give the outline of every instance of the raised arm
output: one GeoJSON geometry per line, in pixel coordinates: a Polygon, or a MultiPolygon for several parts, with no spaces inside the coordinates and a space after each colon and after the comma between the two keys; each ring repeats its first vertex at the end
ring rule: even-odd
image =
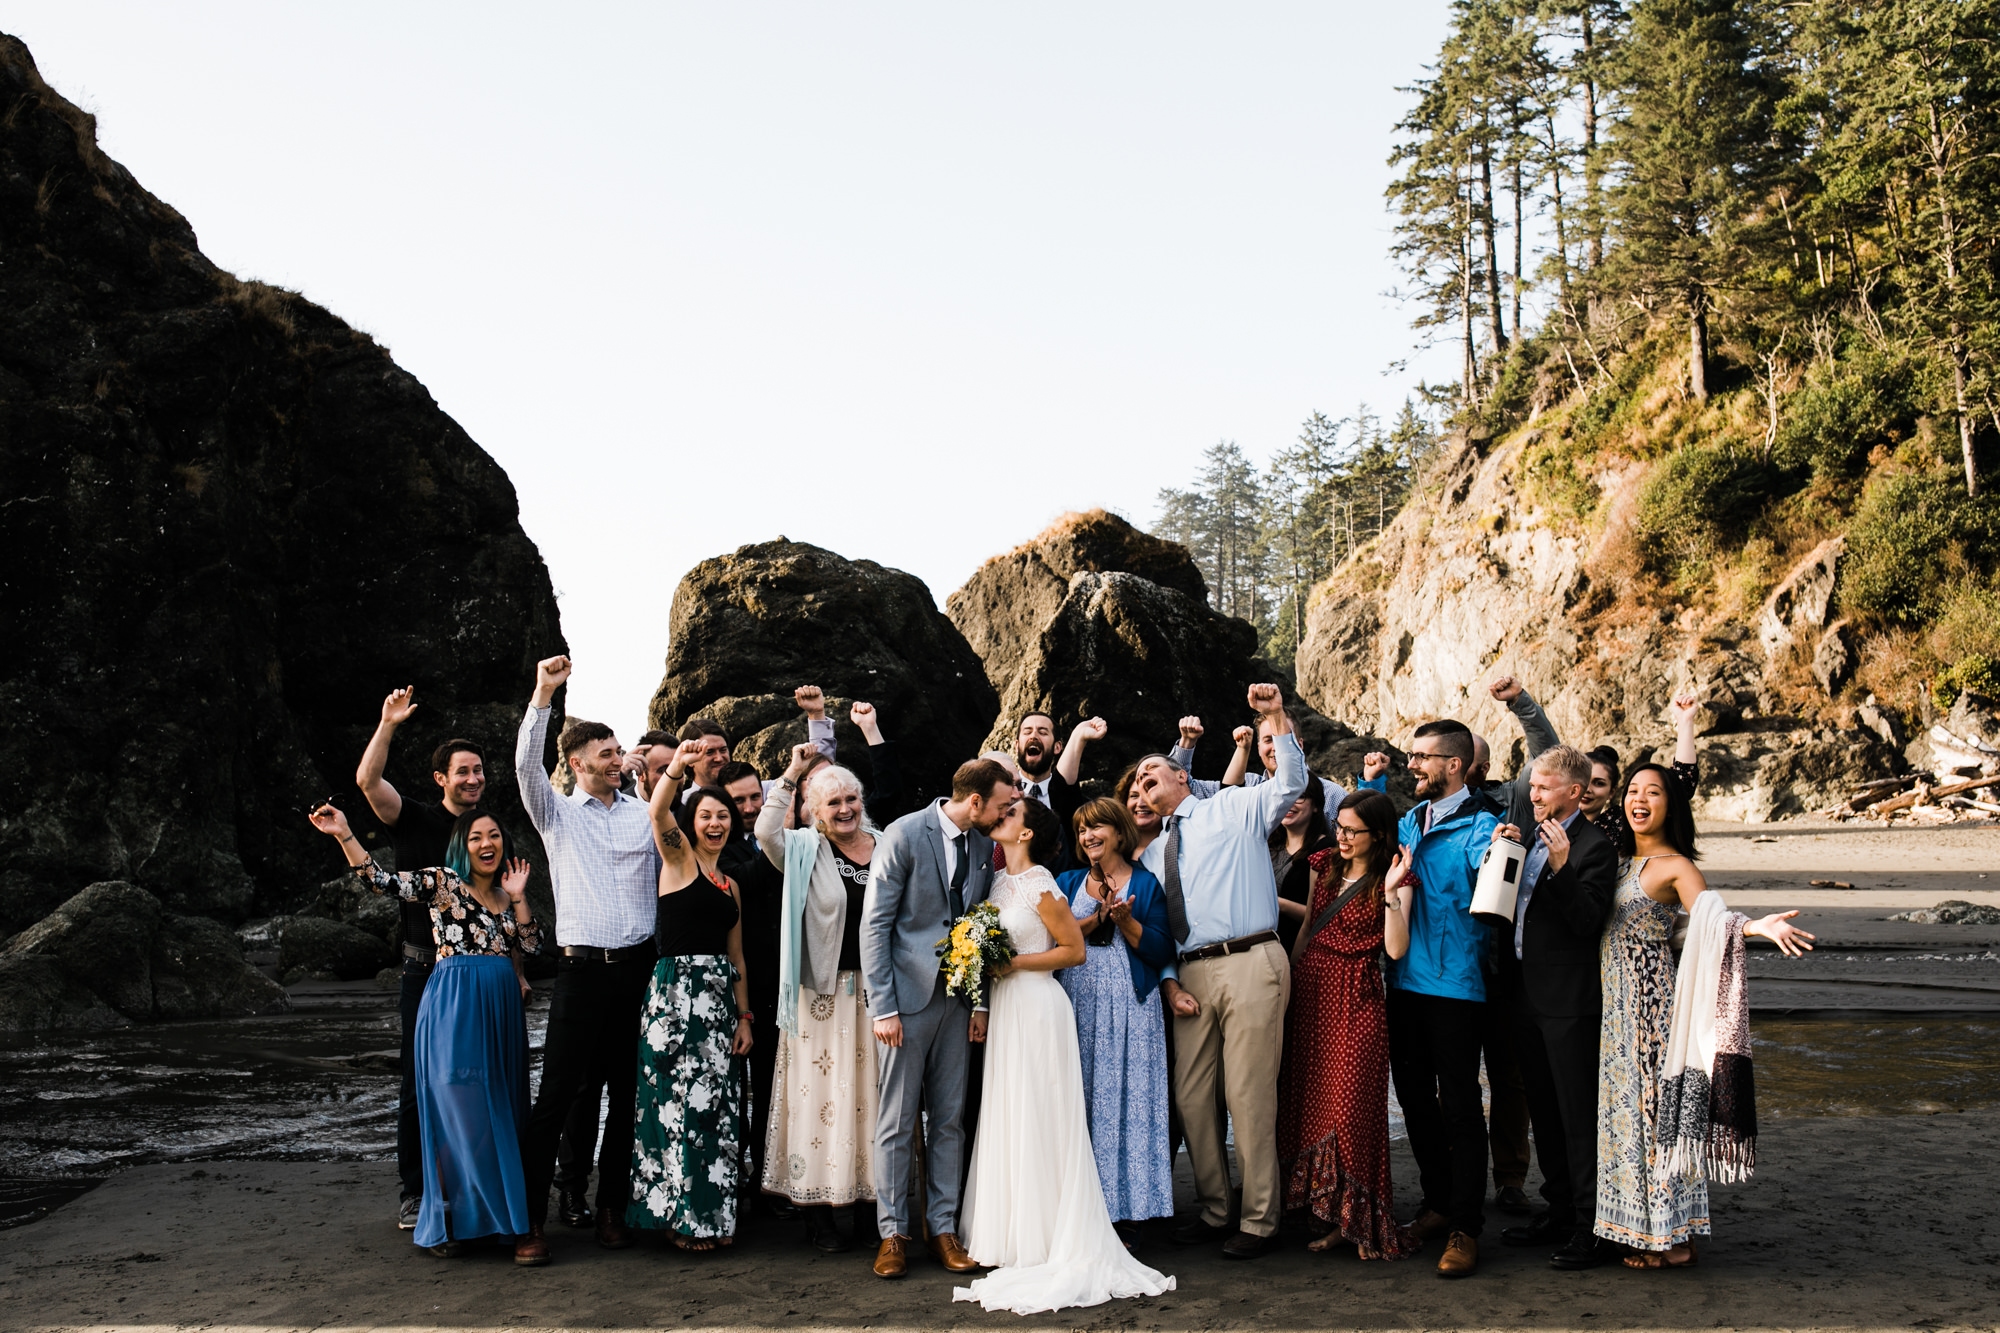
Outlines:
{"type": "Polygon", "coordinates": [[[517,735],[515,762],[517,787],[531,822],[539,833],[546,834],[560,817],[561,799],[554,789],[543,766],[546,731],[555,690],[566,681],[572,670],[570,659],[565,656],[556,656],[538,663],[536,680],[527,714],[517,735]]]}
{"type": "Polygon", "coordinates": [[[357,769],[356,782],[370,808],[384,825],[394,827],[399,819],[402,802],[400,795],[384,776],[391,742],[398,727],[416,711],[413,686],[406,686],[390,693],[384,700],[378,725],[365,748],[357,769]]]}
{"type": "Polygon", "coordinates": [[[1250,755],[1256,744],[1256,728],[1240,726],[1231,733],[1235,747],[1219,784],[1226,787],[1239,787],[1243,785],[1248,768],[1250,755]]]}
{"type": "Polygon", "coordinates": [[[904,812],[905,790],[895,745],[882,733],[877,712],[873,703],[858,701],[850,705],[850,719],[862,732],[868,747],[870,771],[864,794],[864,811],[878,827],[884,828],[904,812]]]}
{"type": "Polygon", "coordinates": [[[808,741],[831,762],[837,762],[834,726],[827,714],[824,692],[816,685],[796,687],[794,694],[795,701],[806,715],[808,726],[808,741]]]}
{"type": "Polygon", "coordinates": [[[1260,716],[1260,723],[1272,726],[1275,741],[1276,771],[1273,780],[1259,785],[1252,794],[1259,814],[1261,833],[1268,834],[1304,792],[1311,777],[1291,720],[1284,710],[1281,693],[1275,684],[1260,684],[1249,687],[1248,698],[1251,706],[1260,716]]]}
{"type": "Polygon", "coordinates": [[[1073,729],[1063,753],[1058,758],[1055,769],[1065,782],[1073,785],[1078,782],[1083,752],[1090,741],[1102,739],[1108,732],[1108,724],[1100,717],[1094,717],[1081,722],[1073,729]]]}
{"type": "Polygon", "coordinates": [[[1696,742],[1699,699],[1692,693],[1676,696],[1670,705],[1676,732],[1676,744],[1672,773],[1683,789],[1683,795],[1691,800],[1697,790],[1699,778],[1698,757],[1696,742]]]}
{"type": "Polygon", "coordinates": [[[697,869],[694,851],[684,835],[676,815],[678,797],[690,766],[701,754],[704,742],[698,739],[679,743],[673,758],[659,776],[649,803],[649,809],[656,845],[664,865],[660,892],[667,892],[666,885],[671,884],[676,888],[694,879],[697,869]]]}
{"type": "Polygon", "coordinates": [[[369,855],[352,833],[345,814],[329,803],[312,812],[308,817],[315,828],[337,840],[351,870],[373,891],[379,894],[391,894],[410,901],[421,901],[435,893],[437,872],[429,870],[392,874],[382,869],[369,855]]]}
{"type": "Polygon", "coordinates": [[[780,778],[771,798],[764,801],[753,830],[760,848],[769,862],[782,872],[786,867],[786,815],[795,800],[798,787],[807,766],[817,748],[808,742],[793,747],[791,762],[780,778]]]}
{"type": "Polygon", "coordinates": [[[1504,674],[1490,684],[1489,691],[1495,699],[1505,704],[1522,727],[1527,755],[1529,761],[1560,742],[1559,738],[1544,712],[1516,677],[1504,674]]]}

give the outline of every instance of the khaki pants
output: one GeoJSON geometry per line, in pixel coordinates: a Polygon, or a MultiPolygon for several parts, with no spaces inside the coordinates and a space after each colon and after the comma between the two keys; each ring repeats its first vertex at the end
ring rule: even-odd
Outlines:
{"type": "Polygon", "coordinates": [[[1226,1225],[1230,1211],[1230,1182],[1225,1135],[1224,1109],[1233,1127],[1242,1180],[1241,1230],[1266,1237],[1278,1230],[1281,1206],[1276,1138],[1277,1087],[1290,982],[1288,959],[1282,946],[1273,940],[1242,953],[1180,964],[1180,982],[1200,1003],[1200,1014],[1174,1019],[1176,1052],[1175,1082],[1202,1220],[1212,1226],[1226,1225]]]}

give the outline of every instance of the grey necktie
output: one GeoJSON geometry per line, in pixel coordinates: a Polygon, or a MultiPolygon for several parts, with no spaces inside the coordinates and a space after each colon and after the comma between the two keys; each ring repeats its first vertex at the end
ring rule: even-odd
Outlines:
{"type": "Polygon", "coordinates": [[[969,832],[961,832],[953,840],[957,856],[949,884],[948,903],[953,921],[964,915],[963,889],[969,873],[969,832]]]}
{"type": "Polygon", "coordinates": [[[1163,881],[1168,919],[1176,943],[1185,943],[1189,935],[1189,927],[1179,869],[1180,829],[1181,816],[1176,815],[1167,817],[1163,881]]]}

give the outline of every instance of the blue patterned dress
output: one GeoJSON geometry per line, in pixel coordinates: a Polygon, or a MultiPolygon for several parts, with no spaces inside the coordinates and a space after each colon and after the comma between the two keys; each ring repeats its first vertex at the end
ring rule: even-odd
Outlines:
{"type": "Polygon", "coordinates": [[[1660,1182],[1654,1178],[1659,1072],[1668,1041],[1677,972],[1669,944],[1676,916],[1675,904],[1655,902],[1639,886],[1646,858],[1629,862],[1617,888],[1612,915],[1600,947],[1603,1012],[1600,1042],[1600,1089],[1598,1109],[1598,1171],[1595,1234],[1642,1251],[1663,1251],[1711,1231],[1706,1181],[1687,1173],[1660,1182]]]}
{"type": "MultiPolygon", "coordinates": [[[[1169,1076],[1163,1008],[1157,986],[1140,1002],[1124,939],[1115,935],[1104,945],[1086,944],[1085,963],[1056,973],[1074,1009],[1093,1154],[1110,1218],[1133,1221],[1173,1215],[1172,1161],[1168,1138],[1169,1076]]],[[[1096,905],[1085,887],[1083,871],[1063,876],[1076,918],[1093,916],[1096,905]]],[[[1150,873],[1134,866],[1134,875],[1150,873]]]]}

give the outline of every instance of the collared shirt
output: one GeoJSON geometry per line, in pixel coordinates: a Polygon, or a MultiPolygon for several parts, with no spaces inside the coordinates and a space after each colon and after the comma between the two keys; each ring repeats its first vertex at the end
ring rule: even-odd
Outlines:
{"type": "MultiPolygon", "coordinates": [[[[1288,733],[1278,738],[1276,779],[1253,787],[1228,788],[1205,800],[1189,795],[1173,813],[1180,821],[1180,845],[1177,864],[1190,934],[1179,946],[1182,953],[1276,928],[1279,917],[1277,888],[1268,845],[1268,835],[1303,791],[1309,776],[1297,736],[1288,733]]],[[[1164,857],[1168,836],[1163,830],[1142,853],[1139,861],[1164,885],[1166,881],[1164,857]]]]}
{"type": "Polygon", "coordinates": [[[1045,806],[1050,806],[1048,787],[1049,789],[1050,778],[1028,779],[1024,774],[1020,789],[1024,795],[1033,798],[1045,806]]]}
{"type": "Polygon", "coordinates": [[[557,944],[619,949],[641,943],[653,937],[661,869],[648,804],[620,792],[608,806],[579,789],[566,799],[555,791],[541,765],[550,709],[530,707],[519,731],[515,755],[517,781],[524,806],[547,851],[556,904],[557,944]]]}
{"type": "MultiPolygon", "coordinates": [[[[1531,834],[1531,841],[1526,852],[1516,907],[1516,918],[1513,936],[1513,946],[1517,960],[1522,957],[1525,925],[1525,919],[1535,886],[1549,860],[1550,854],[1548,846],[1537,830],[1531,834]]],[[[1581,812],[1580,808],[1560,822],[1567,833],[1581,812]]]]}
{"type": "MultiPolygon", "coordinates": [[[[1324,808],[1330,823],[1341,802],[1351,793],[1339,783],[1324,777],[1317,779],[1321,785],[1324,808]]],[[[1201,799],[1209,799],[1223,789],[1223,784],[1216,780],[1199,779],[1189,776],[1189,794],[1201,799]]],[[[1195,752],[1190,748],[1177,744],[1169,750],[1169,756],[1191,772],[1195,752]]],[[[1272,780],[1270,776],[1260,772],[1245,772],[1241,785],[1245,787],[1253,787],[1272,780]]]]}
{"type": "Polygon", "coordinates": [[[959,827],[945,811],[945,801],[940,799],[934,804],[935,820],[943,839],[943,855],[945,882],[948,887],[955,875],[959,853],[957,839],[967,831],[959,827]]]}
{"type": "Polygon", "coordinates": [[[1457,791],[1445,797],[1432,799],[1424,813],[1422,827],[1426,831],[1449,816],[1466,800],[1475,794],[1470,786],[1461,786],[1457,791]]]}

